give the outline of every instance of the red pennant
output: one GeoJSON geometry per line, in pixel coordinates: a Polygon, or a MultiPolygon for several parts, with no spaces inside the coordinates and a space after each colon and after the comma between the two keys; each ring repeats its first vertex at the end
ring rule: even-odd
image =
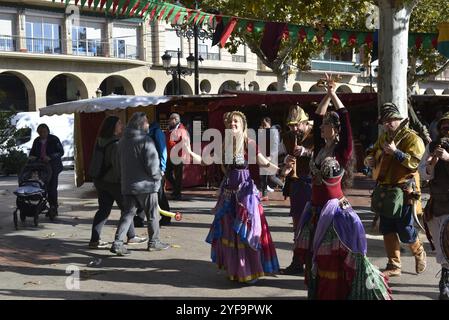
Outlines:
{"type": "Polygon", "coordinates": [[[357,41],[357,39],[355,35],[356,34],[351,34],[348,39],[348,42],[349,46],[353,46],[356,45],[357,41]]]}
{"type": "Polygon", "coordinates": [[[140,5],[140,1],[137,1],[137,2],[131,10],[130,13],[130,14],[132,17],[139,6],[140,5]]]}
{"type": "Polygon", "coordinates": [[[153,19],[155,15],[157,10],[157,6],[154,8],[153,9],[150,14],[150,19],[148,20],[153,20],[153,19]]]}
{"type": "Polygon", "coordinates": [[[75,5],[78,5],[79,0],[75,0],[75,5]]]}
{"type": "Polygon", "coordinates": [[[436,37],[432,39],[432,47],[436,49],[438,46],[438,38],[436,37]]]}
{"type": "Polygon", "coordinates": [[[305,29],[303,28],[301,28],[298,34],[298,37],[301,42],[303,42],[306,38],[307,35],[305,29]]]}
{"type": "Polygon", "coordinates": [[[323,37],[321,34],[320,36],[316,36],[317,40],[317,42],[321,44],[322,42],[323,44],[323,37]]]}
{"type": "Polygon", "coordinates": [[[417,36],[415,40],[415,46],[418,50],[422,45],[423,40],[421,36],[417,36]]]}
{"type": "Polygon", "coordinates": [[[365,38],[365,42],[368,46],[369,47],[371,48],[373,43],[373,38],[371,33],[369,33],[365,38]]]}
{"type": "Polygon", "coordinates": [[[332,36],[331,40],[334,45],[336,45],[340,44],[340,37],[338,33],[336,32],[335,31],[332,35],[332,36]]]}
{"type": "Polygon", "coordinates": [[[88,0],[88,6],[90,9],[93,2],[93,0],[88,0]]]}
{"type": "Polygon", "coordinates": [[[158,17],[158,20],[160,20],[164,14],[166,10],[166,8],[163,8],[160,13],[158,17]]]}
{"type": "Polygon", "coordinates": [[[193,12],[193,10],[191,9],[187,9],[187,17],[186,19],[188,22],[193,12]]]}
{"type": "Polygon", "coordinates": [[[179,11],[175,16],[172,23],[174,24],[178,24],[177,23],[181,15],[181,11],[179,11]]]}
{"type": "Polygon", "coordinates": [[[100,10],[102,10],[107,1],[108,0],[101,0],[100,5],[100,10]]]}
{"type": "Polygon", "coordinates": [[[126,0],[126,1],[122,9],[121,13],[122,15],[124,14],[126,9],[128,8],[130,0],[126,0]]]}
{"type": "Polygon", "coordinates": [[[201,13],[199,12],[195,15],[193,23],[194,22],[196,24],[199,17],[201,13]]]}
{"type": "Polygon", "coordinates": [[[141,18],[142,17],[148,9],[148,8],[150,5],[149,1],[141,11],[140,14],[141,18]]]}
{"type": "Polygon", "coordinates": [[[252,33],[254,30],[254,23],[250,21],[249,21],[246,26],[246,31],[250,33],[252,33]]]}
{"type": "Polygon", "coordinates": [[[220,46],[223,47],[234,29],[237,23],[237,18],[233,16],[225,28],[221,38],[220,41],[220,46]]]}
{"type": "Polygon", "coordinates": [[[113,0],[113,7],[112,14],[115,14],[117,9],[118,3],[119,5],[119,0],[113,0]]]}

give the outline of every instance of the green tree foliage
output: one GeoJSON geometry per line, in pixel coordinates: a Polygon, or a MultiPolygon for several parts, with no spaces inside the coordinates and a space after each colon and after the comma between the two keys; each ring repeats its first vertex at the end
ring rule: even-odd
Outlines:
{"type": "MultiPolygon", "coordinates": [[[[301,25],[314,27],[320,33],[324,32],[325,28],[334,29],[344,29],[362,31],[368,31],[365,22],[371,5],[377,5],[377,1],[343,0],[299,0],[295,1],[285,0],[203,0],[200,5],[203,10],[214,8],[219,10],[223,14],[269,21],[287,22],[301,25]]],[[[308,70],[311,57],[325,50],[325,45],[317,41],[294,42],[287,40],[283,41],[277,59],[270,63],[265,58],[259,47],[263,30],[257,32],[249,33],[244,31],[233,33],[225,47],[232,53],[236,51],[239,44],[244,43],[258,56],[260,60],[276,74],[280,74],[284,63],[290,63],[302,70],[308,70]]],[[[447,0],[403,0],[402,3],[409,3],[415,6],[410,22],[410,32],[432,32],[436,33],[438,24],[445,21],[449,21],[449,8],[447,0]]],[[[412,48],[409,51],[410,62],[409,85],[419,80],[423,80],[442,71],[442,69],[448,65],[448,61],[434,49],[412,48]]],[[[338,45],[331,48],[332,52],[337,53],[342,50],[348,50],[338,45]]],[[[186,0],[182,3],[188,7],[194,8],[194,0],[186,0]]],[[[397,5],[402,1],[397,0],[397,5]]],[[[366,54],[370,50],[364,50],[366,54]]]]}

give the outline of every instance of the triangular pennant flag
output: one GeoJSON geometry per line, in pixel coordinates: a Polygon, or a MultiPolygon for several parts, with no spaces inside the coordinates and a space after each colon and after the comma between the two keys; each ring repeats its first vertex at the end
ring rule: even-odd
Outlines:
{"type": "Polygon", "coordinates": [[[299,40],[300,42],[304,42],[305,38],[306,40],[307,34],[304,28],[301,28],[298,34],[299,40]]]}
{"type": "Polygon", "coordinates": [[[171,23],[175,24],[177,20],[178,19],[179,19],[180,12],[182,8],[181,8],[178,6],[174,6],[174,7],[171,13],[167,18],[168,22],[171,23]]]}
{"type": "Polygon", "coordinates": [[[311,42],[315,36],[315,32],[313,28],[308,27],[307,29],[306,27],[307,41],[310,42],[311,42]]]}
{"type": "Polygon", "coordinates": [[[247,22],[246,25],[246,31],[249,33],[253,33],[254,29],[254,23],[251,21],[245,21],[247,22]]]}
{"type": "Polygon", "coordinates": [[[435,49],[437,49],[438,43],[438,38],[437,36],[433,36],[432,41],[432,47],[435,49]]]}
{"type": "Polygon", "coordinates": [[[137,8],[139,1],[140,0],[129,0],[128,6],[127,7],[126,14],[124,15],[129,16],[131,15],[131,11],[135,10],[135,8],[137,8]]]}
{"type": "Polygon", "coordinates": [[[121,9],[121,13],[123,16],[125,12],[129,5],[130,1],[131,0],[125,0],[125,2],[122,6],[121,9]]]}
{"type": "Polygon", "coordinates": [[[449,22],[445,22],[447,23],[441,23],[438,27],[439,32],[438,37],[438,43],[437,48],[440,54],[446,57],[447,58],[449,58],[449,22]]]}
{"type": "Polygon", "coordinates": [[[422,45],[423,40],[421,36],[419,35],[417,35],[415,39],[415,47],[418,49],[420,49],[422,45]]]}
{"type": "Polygon", "coordinates": [[[348,45],[352,47],[356,45],[357,43],[357,38],[355,34],[353,33],[349,36],[348,41],[348,45]]]}
{"type": "Polygon", "coordinates": [[[347,31],[342,31],[342,33],[341,31],[339,35],[340,37],[340,43],[341,47],[346,47],[346,46],[348,42],[348,37],[349,35],[347,31]]]}
{"type": "Polygon", "coordinates": [[[69,4],[70,0],[65,0],[65,5],[67,6],[69,4]]]}
{"type": "Polygon", "coordinates": [[[109,12],[110,12],[111,7],[114,1],[115,0],[107,0],[106,7],[106,11],[109,12]]]}
{"type": "Polygon", "coordinates": [[[359,32],[356,34],[357,40],[357,45],[360,46],[365,43],[365,37],[366,37],[365,33],[361,32],[359,32]]]}
{"type": "Polygon", "coordinates": [[[265,28],[265,22],[261,21],[256,21],[254,24],[254,28],[255,32],[263,32],[265,28]]]}
{"type": "Polygon", "coordinates": [[[97,10],[98,6],[100,2],[100,0],[94,0],[94,10],[97,10]]]}
{"type": "MultiPolygon", "coordinates": [[[[88,6],[90,9],[93,2],[93,0],[88,0],[88,6]]],[[[68,2],[69,0],[66,1],[68,2]]]]}
{"type": "Polygon", "coordinates": [[[287,23],[272,22],[268,22],[265,24],[265,28],[261,42],[260,48],[266,57],[269,62],[274,61],[277,56],[278,51],[280,47],[281,41],[285,32],[287,28],[287,23]]]}
{"type": "Polygon", "coordinates": [[[249,20],[243,19],[239,19],[238,24],[237,22],[236,30],[240,32],[245,30],[247,29],[248,21],[249,20]]]}
{"type": "MultiPolygon", "coordinates": [[[[139,11],[137,12],[140,12],[138,14],[142,17],[145,13],[147,16],[148,8],[150,7],[151,3],[146,3],[143,8],[137,10],[139,11]]],[[[140,6],[138,7],[140,8],[140,6]]]]}
{"type": "Polygon", "coordinates": [[[175,7],[171,4],[168,4],[163,15],[162,16],[160,20],[166,20],[167,18],[172,12],[174,8],[175,7]]]}
{"type": "Polygon", "coordinates": [[[426,49],[431,49],[432,47],[432,35],[430,34],[426,34],[424,37],[423,44],[423,48],[426,49]]]}
{"type": "Polygon", "coordinates": [[[233,31],[238,21],[237,17],[232,17],[229,22],[225,27],[222,35],[220,41],[220,46],[223,48],[227,40],[233,31]]]}
{"type": "Polygon", "coordinates": [[[290,25],[289,23],[288,27],[289,37],[290,39],[294,44],[297,40],[298,38],[299,28],[301,28],[297,25],[290,25]]]}
{"type": "Polygon", "coordinates": [[[409,34],[408,37],[408,47],[411,48],[415,46],[415,41],[416,39],[415,34],[409,34]]]}
{"type": "Polygon", "coordinates": [[[85,7],[84,6],[87,0],[81,0],[81,7],[85,7]]]}
{"type": "Polygon", "coordinates": [[[224,19],[221,15],[217,15],[215,18],[217,23],[216,26],[212,41],[212,45],[211,46],[217,45],[219,42],[221,38],[222,34],[224,30],[224,19]]]}
{"type": "Polygon", "coordinates": [[[207,14],[203,12],[201,12],[201,14],[199,18],[195,21],[195,25],[196,24],[201,26],[203,23],[203,22],[207,16],[207,14]]]}
{"type": "Polygon", "coordinates": [[[329,30],[327,30],[324,35],[324,40],[325,44],[329,44],[329,42],[332,38],[332,32],[329,30]]]}
{"type": "Polygon", "coordinates": [[[118,6],[120,1],[125,1],[123,0],[113,0],[113,3],[112,14],[116,14],[117,12],[118,6]]]}
{"type": "MultiPolygon", "coordinates": [[[[78,5],[79,0],[75,0],[75,5],[78,5]]],[[[55,0],[52,1],[54,2],[55,0]]]]}
{"type": "Polygon", "coordinates": [[[104,5],[105,5],[107,0],[101,0],[100,3],[100,10],[103,10],[104,5]]]}

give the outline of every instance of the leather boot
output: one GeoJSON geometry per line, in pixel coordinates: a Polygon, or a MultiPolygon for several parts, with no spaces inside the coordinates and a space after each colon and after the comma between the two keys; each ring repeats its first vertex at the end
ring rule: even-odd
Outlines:
{"type": "Polygon", "coordinates": [[[415,270],[417,274],[423,273],[425,270],[427,265],[426,258],[426,253],[422,244],[420,240],[418,238],[415,243],[410,244],[410,248],[412,253],[415,257],[415,270]]]}
{"type": "Polygon", "coordinates": [[[384,235],[384,244],[388,259],[388,262],[386,268],[383,272],[383,274],[389,277],[400,276],[401,274],[400,248],[400,245],[398,237],[396,233],[392,233],[384,235]]]}
{"type": "Polygon", "coordinates": [[[281,270],[281,274],[290,275],[300,275],[304,273],[304,269],[303,264],[300,260],[300,259],[297,253],[294,250],[292,261],[290,265],[284,269],[281,270]]]}
{"type": "Polygon", "coordinates": [[[449,269],[442,267],[441,274],[441,276],[439,284],[439,288],[440,292],[439,296],[439,300],[449,300],[449,269]]]}

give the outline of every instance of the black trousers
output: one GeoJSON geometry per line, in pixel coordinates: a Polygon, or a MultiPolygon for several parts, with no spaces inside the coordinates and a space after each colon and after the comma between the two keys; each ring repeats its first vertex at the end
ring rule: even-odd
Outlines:
{"type": "Polygon", "coordinates": [[[166,179],[169,181],[172,186],[173,190],[173,196],[177,196],[181,195],[182,186],[183,168],[183,163],[178,164],[180,165],[174,165],[169,159],[167,162],[166,172],[165,175],[166,175],[166,179]]]}
{"type": "Polygon", "coordinates": [[[58,207],[58,191],[57,193],[58,182],[59,172],[55,170],[52,170],[52,174],[51,177],[47,186],[48,200],[50,206],[53,207],[58,207]]]}
{"type": "MultiPolygon", "coordinates": [[[[90,242],[96,242],[100,240],[101,231],[104,225],[107,221],[112,209],[114,202],[116,202],[118,206],[122,213],[124,209],[123,204],[123,200],[121,192],[121,188],[120,184],[114,184],[94,183],[97,190],[98,198],[98,202],[99,208],[96,213],[94,217],[92,228],[91,238],[90,242]]],[[[132,222],[127,233],[128,239],[135,237],[135,232],[134,225],[132,222]]]]}

